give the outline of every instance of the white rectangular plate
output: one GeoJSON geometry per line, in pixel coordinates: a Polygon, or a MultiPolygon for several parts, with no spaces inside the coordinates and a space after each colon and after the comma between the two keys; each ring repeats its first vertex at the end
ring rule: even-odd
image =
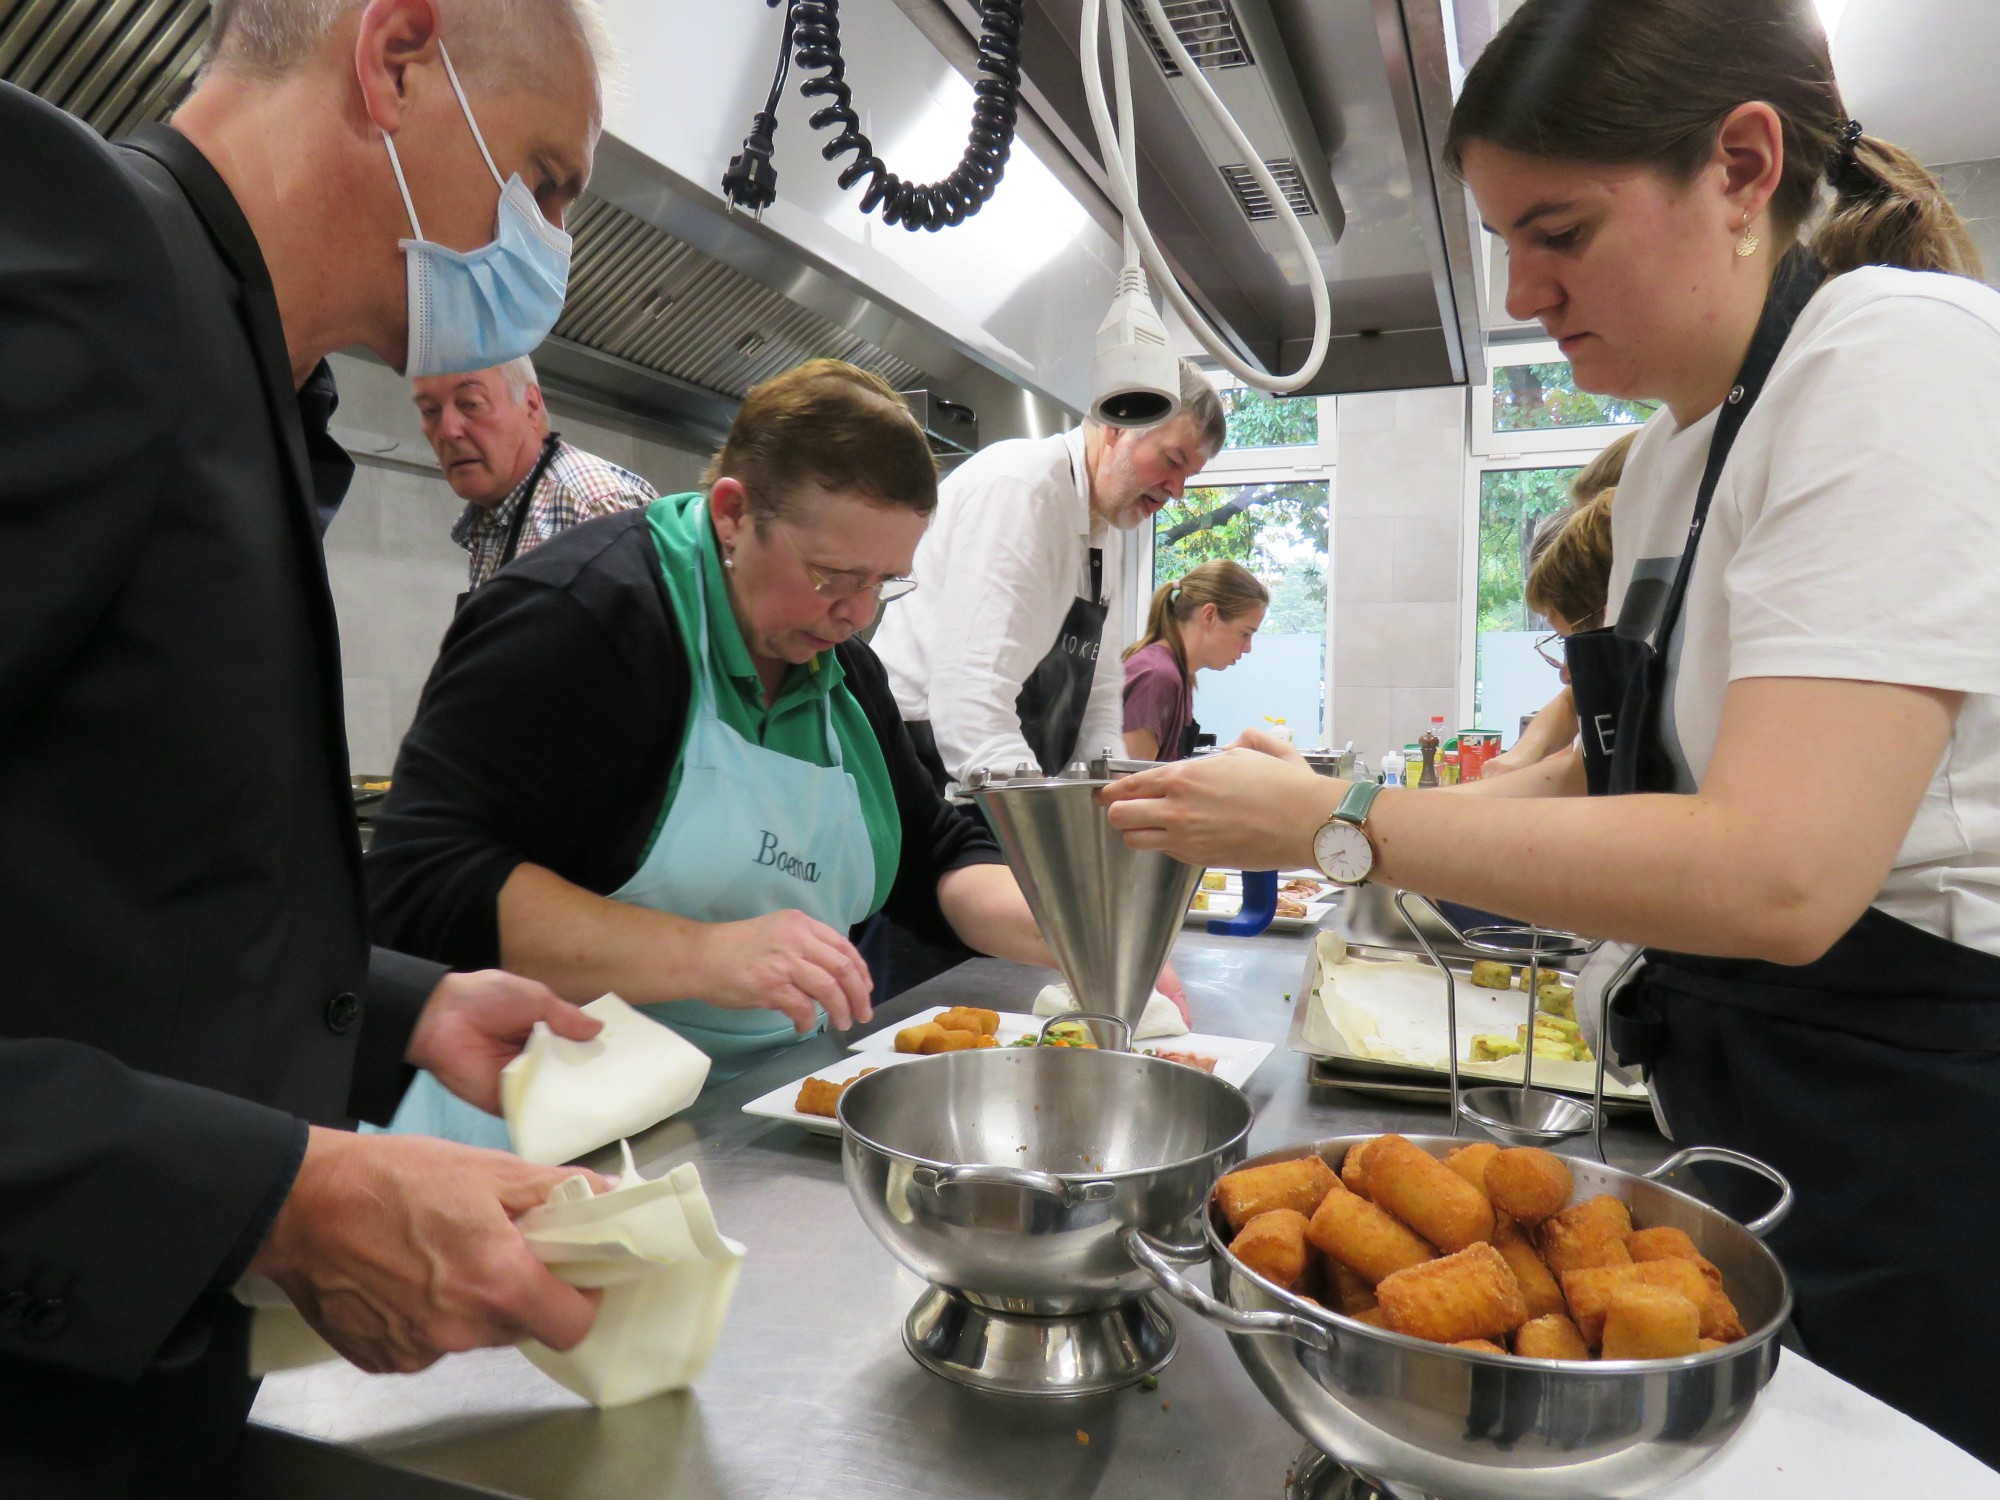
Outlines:
{"type": "Polygon", "coordinates": [[[838,1083],[854,1078],[866,1070],[918,1060],[907,1055],[891,1053],[855,1052],[833,1063],[793,1080],[741,1106],[744,1113],[796,1125],[821,1134],[839,1136],[841,1128],[837,1118],[799,1113],[794,1107],[801,1085],[807,1077],[838,1083]]]}
{"type": "MultiPolygon", "coordinates": [[[[1241,1088],[1273,1050],[1272,1043],[1193,1032],[1178,1037],[1147,1038],[1134,1043],[1134,1051],[1164,1050],[1182,1051],[1217,1058],[1215,1075],[1241,1088]]],[[[914,1059],[908,1054],[894,1053],[895,1031],[931,1020],[951,1007],[937,1006],[915,1014],[898,1027],[890,1027],[852,1044],[855,1057],[914,1059]]],[[[1046,1018],[1002,1010],[997,1038],[1002,1047],[1039,1030],[1046,1018]]],[[[796,1083],[784,1100],[788,1105],[797,1093],[796,1083]]],[[[823,1071],[810,1076],[835,1077],[831,1072],[823,1071]]]]}

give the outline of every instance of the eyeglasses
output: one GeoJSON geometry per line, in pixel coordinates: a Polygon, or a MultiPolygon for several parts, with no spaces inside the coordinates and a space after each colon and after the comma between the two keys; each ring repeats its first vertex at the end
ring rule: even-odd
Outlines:
{"type": "Polygon", "coordinates": [[[809,562],[782,523],[777,528],[805,572],[815,592],[823,598],[842,601],[873,593],[879,604],[886,604],[907,596],[917,588],[917,581],[906,576],[893,575],[877,578],[852,570],[828,569],[809,562]]]}
{"type": "Polygon", "coordinates": [[[1538,638],[1534,643],[1534,649],[1543,661],[1560,672],[1566,664],[1566,656],[1562,644],[1565,638],[1560,632],[1551,632],[1538,638]],[[1550,647],[1556,647],[1557,654],[1551,656],[1550,647]]]}

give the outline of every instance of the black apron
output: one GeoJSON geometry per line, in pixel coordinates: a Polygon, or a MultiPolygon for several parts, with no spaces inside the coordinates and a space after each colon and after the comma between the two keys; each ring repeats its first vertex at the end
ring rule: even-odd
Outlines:
{"type": "Polygon", "coordinates": [[[1070,762],[1105,749],[1122,754],[1122,746],[1082,746],[1078,744],[1098,663],[1109,605],[1103,586],[1103,549],[1089,548],[1089,593],[1074,598],[1051,648],[1025,681],[1015,705],[1024,736],[1045,775],[1058,776],[1070,762]]]}
{"type": "MultiPolygon", "coordinates": [[[[1770,1162],[1798,1191],[1794,1213],[1769,1239],[1794,1284],[1797,1327],[1814,1361],[1937,1430],[1990,1464],[2000,1465],[2000,1409],[1982,1386],[1986,1365],[2000,1342],[2000,1282],[1990,1264],[2000,1245],[2000,1197],[1989,1184],[1993,1142],[2000,1141],[2000,957],[1955,944],[1872,908],[1818,961],[1798,966],[1647,950],[1645,967],[1613,1000],[1609,1041],[1622,1060],[1642,1066],[1677,1141],[1731,1147],[1770,1162]]],[[[1661,733],[1667,659],[1717,480],[1735,438],[1796,319],[1822,278],[1818,264],[1797,250],[1780,267],[1749,354],[1717,422],[1683,556],[1651,643],[1606,628],[1569,637],[1568,658],[1591,793],[1673,792],[1676,778],[1661,733]]],[[[1766,1205],[1737,1198],[1741,1180],[1714,1175],[1704,1185],[1739,1219],[1766,1205]]]]}
{"type": "MultiPolygon", "coordinates": [[[[544,441],[536,464],[529,474],[520,503],[510,521],[499,565],[502,569],[513,561],[518,553],[520,539],[538,488],[558,452],[561,439],[559,432],[551,431],[544,441]]],[[[455,609],[461,609],[474,590],[468,589],[457,596],[455,609]]]]}

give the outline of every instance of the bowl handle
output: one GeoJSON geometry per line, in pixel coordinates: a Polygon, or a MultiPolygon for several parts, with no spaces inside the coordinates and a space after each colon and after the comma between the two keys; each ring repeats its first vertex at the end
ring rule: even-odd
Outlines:
{"type": "Polygon", "coordinates": [[[1720,1162],[1735,1165],[1767,1179],[1779,1189],[1780,1195],[1776,1204],[1762,1215],[1742,1227],[1760,1239],[1779,1226],[1788,1216],[1794,1205],[1795,1193],[1787,1178],[1776,1169],[1756,1158],[1730,1149],[1712,1146],[1692,1146],[1676,1152],[1652,1170],[1641,1174],[1645,1179],[1656,1181],[1689,1164],[1706,1161],[1720,1162]]]}
{"type": "Polygon", "coordinates": [[[912,1170],[911,1179],[914,1185],[938,1193],[956,1186],[981,1186],[1004,1187],[1055,1197],[1067,1208],[1085,1203],[1108,1201],[1116,1195],[1116,1184],[1102,1180],[1068,1180],[1054,1174],[1023,1168],[981,1164],[963,1164],[943,1168],[919,1167],[912,1170]]]}
{"type": "Polygon", "coordinates": [[[1288,1313],[1246,1311],[1231,1307],[1201,1290],[1172,1264],[1169,1255],[1178,1252],[1181,1259],[1207,1258],[1207,1246],[1199,1257],[1184,1254],[1192,1247],[1166,1245],[1129,1225],[1121,1231],[1121,1243],[1136,1264],[1148,1273],[1162,1290],[1199,1315],[1233,1333],[1285,1336],[1322,1352],[1330,1352],[1333,1342],[1329,1332],[1316,1324],[1288,1313]]]}

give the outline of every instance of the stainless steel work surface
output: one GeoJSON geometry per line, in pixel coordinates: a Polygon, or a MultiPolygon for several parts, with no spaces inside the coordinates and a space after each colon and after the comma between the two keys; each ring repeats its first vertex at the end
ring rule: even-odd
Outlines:
{"type": "MultiPolygon", "coordinates": [[[[744,1500],[911,1496],[1151,1498],[1162,1495],[1277,1496],[1304,1443],[1257,1393],[1220,1332],[1178,1312],[1179,1350],[1154,1389],[1054,1402],[974,1394],[929,1375],[901,1347],[900,1324],[925,1285],[895,1263],[863,1224],[844,1187],[838,1141],[740,1113],[741,1104],[842,1054],[849,1039],[826,1036],[797,1046],[704,1096],[695,1107],[633,1143],[648,1177],[686,1160],[696,1162],[722,1229],[750,1249],[719,1351],[695,1389],[613,1411],[594,1411],[508,1349],[451,1357],[417,1376],[365,1376],[343,1364],[322,1365],[269,1378],[254,1409],[242,1494],[264,1500],[401,1499],[472,1494],[571,1500],[744,1500]]],[[[1189,932],[1173,953],[1203,1031],[1280,1043],[1246,1090],[1257,1113],[1251,1153],[1323,1136],[1389,1129],[1433,1133],[1444,1129],[1444,1107],[1384,1102],[1333,1088],[1308,1089],[1305,1058],[1282,1048],[1307,951],[1303,937],[1220,938],[1189,932]]],[[[938,1002],[1027,1010],[1048,972],[981,958],[885,1005],[878,1028],[938,1002]]],[[[1620,1120],[1606,1133],[1615,1165],[1650,1166],[1666,1153],[1648,1125],[1620,1120]]]]}

